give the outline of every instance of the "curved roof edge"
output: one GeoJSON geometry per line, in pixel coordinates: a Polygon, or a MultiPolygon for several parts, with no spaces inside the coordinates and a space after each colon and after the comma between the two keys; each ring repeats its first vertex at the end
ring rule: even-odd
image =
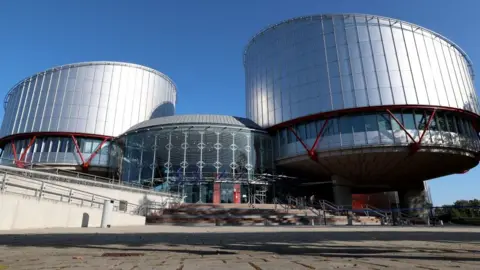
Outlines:
{"type": "Polygon", "coordinates": [[[9,98],[13,91],[19,85],[28,79],[32,79],[39,75],[41,75],[60,70],[68,68],[87,66],[106,65],[126,66],[141,69],[146,71],[151,72],[163,78],[169,82],[174,86],[174,91],[177,92],[177,87],[173,80],[165,74],[159,71],[149,67],[137,64],[125,62],[115,61],[91,61],[89,62],[80,62],[62,65],[49,68],[43,71],[38,72],[30,76],[26,77],[18,82],[12,87],[10,89],[7,93],[4,99],[4,109],[6,109],[6,105],[8,102],[9,98]]]}
{"type": "Polygon", "coordinates": [[[259,32],[253,35],[245,47],[243,55],[243,62],[244,66],[247,52],[249,48],[255,41],[258,37],[275,28],[281,25],[296,21],[302,20],[311,19],[315,17],[321,17],[348,16],[354,16],[375,17],[385,19],[398,21],[404,23],[421,28],[440,38],[449,43],[459,51],[464,57],[467,61],[471,72],[472,77],[474,77],[473,64],[471,60],[462,48],[455,43],[449,39],[438,33],[429,29],[416,24],[405,21],[398,19],[382,16],[368,14],[356,13],[328,13],[326,14],[320,14],[301,16],[288,19],[279,22],[274,24],[269,25],[259,32]]]}
{"type": "Polygon", "coordinates": [[[250,119],[239,117],[223,115],[205,114],[188,114],[186,115],[178,115],[155,118],[142,122],[131,127],[125,132],[121,136],[125,135],[125,134],[141,130],[148,128],[152,128],[160,126],[174,126],[197,125],[229,126],[234,127],[245,128],[262,132],[266,132],[264,129],[250,119]]]}

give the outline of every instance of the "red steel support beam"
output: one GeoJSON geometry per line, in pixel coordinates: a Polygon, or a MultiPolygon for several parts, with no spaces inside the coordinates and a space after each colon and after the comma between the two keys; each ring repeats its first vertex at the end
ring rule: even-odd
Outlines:
{"type": "Polygon", "coordinates": [[[13,140],[11,140],[11,144],[14,157],[14,161],[16,166],[19,167],[18,157],[17,154],[17,150],[15,145],[15,141],[13,140]]]}
{"type": "Polygon", "coordinates": [[[23,164],[26,158],[26,156],[29,150],[32,146],[34,143],[36,139],[36,136],[34,136],[30,141],[27,147],[22,154],[19,161],[23,164]]]}
{"type": "Polygon", "coordinates": [[[72,140],[74,144],[78,154],[81,160],[82,164],[85,164],[85,161],[82,154],[80,150],[80,148],[76,139],[74,135],[71,135],[72,140]]]}
{"type": "Polygon", "coordinates": [[[318,162],[318,158],[317,153],[315,150],[322,135],[328,123],[328,119],[326,119],[323,124],[319,132],[316,137],[315,141],[312,147],[310,149],[306,144],[300,137],[295,130],[295,129],[290,126],[289,129],[300,142],[306,151],[308,156],[314,161],[318,162]]]}
{"type": "Polygon", "coordinates": [[[299,142],[300,142],[307,152],[309,151],[309,148],[308,147],[303,141],[297,133],[294,128],[290,127],[289,128],[289,129],[294,135],[299,142]]]}
{"type": "Polygon", "coordinates": [[[404,126],[394,115],[389,109],[386,109],[387,112],[394,120],[407,135],[412,141],[413,143],[417,143],[416,142],[412,135],[408,132],[404,126]]]}
{"type": "Polygon", "coordinates": [[[318,134],[317,135],[316,139],[310,151],[315,150],[317,146],[320,139],[323,134],[325,129],[328,124],[329,119],[326,119],[323,124],[318,134]]]}
{"type": "Polygon", "coordinates": [[[388,109],[389,110],[414,109],[419,109],[431,111],[433,109],[450,112],[455,112],[461,114],[470,119],[475,119],[476,121],[480,121],[480,115],[461,109],[441,106],[419,105],[387,105],[383,106],[378,106],[360,107],[338,110],[319,113],[301,117],[289,120],[278,124],[268,128],[269,131],[273,131],[278,130],[282,128],[286,128],[295,124],[314,120],[330,118],[345,115],[357,113],[374,112],[384,112],[388,109]]]}
{"type": "Polygon", "coordinates": [[[90,156],[87,160],[87,161],[82,164],[82,166],[84,169],[88,169],[89,166],[94,157],[96,156],[101,149],[103,145],[107,142],[108,138],[104,138],[102,142],[98,145],[96,149],[90,156]]]}
{"type": "Polygon", "coordinates": [[[433,109],[432,113],[431,113],[423,130],[420,136],[418,141],[416,141],[413,137],[407,130],[404,126],[394,115],[389,109],[385,109],[388,113],[407,135],[412,141],[412,143],[410,143],[410,154],[414,154],[415,153],[420,149],[423,138],[429,128],[430,125],[436,113],[436,109],[433,109]]]}
{"type": "Polygon", "coordinates": [[[422,142],[422,140],[432,121],[436,113],[436,109],[434,109],[427,122],[421,135],[419,139],[418,144],[421,144],[422,142]]]}

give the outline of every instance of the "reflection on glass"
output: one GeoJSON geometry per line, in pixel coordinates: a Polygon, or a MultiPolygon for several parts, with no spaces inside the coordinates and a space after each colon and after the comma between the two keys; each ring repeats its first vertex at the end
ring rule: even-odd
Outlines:
{"type": "MultiPolygon", "coordinates": [[[[403,130],[399,123],[405,128],[410,135],[418,140],[420,135],[426,131],[423,138],[425,142],[430,144],[463,148],[473,151],[480,150],[478,146],[479,139],[471,121],[464,118],[464,116],[450,112],[436,111],[435,115],[426,130],[426,126],[433,111],[415,110],[405,110],[401,112],[397,110],[393,112],[395,119],[387,113],[370,113],[342,116],[338,118],[332,118],[328,120],[328,124],[322,134],[320,144],[322,148],[332,149],[350,146],[353,143],[360,146],[364,144],[404,144],[412,141],[407,138],[406,134],[402,135],[403,130]],[[396,137],[393,141],[391,131],[395,131],[396,137]],[[342,144],[336,144],[335,141],[340,141],[340,135],[342,144]],[[365,141],[365,134],[367,134],[367,141],[365,141]],[[431,138],[429,134],[433,134],[431,138]],[[380,142],[378,138],[382,138],[380,142]]],[[[313,140],[317,134],[313,130],[320,131],[325,120],[316,120],[318,121],[307,122],[296,126],[297,134],[304,141],[313,140]]],[[[280,135],[279,142],[280,147],[298,141],[293,134],[288,129],[284,129],[279,134],[285,134],[290,140],[284,140],[280,135]]]]}

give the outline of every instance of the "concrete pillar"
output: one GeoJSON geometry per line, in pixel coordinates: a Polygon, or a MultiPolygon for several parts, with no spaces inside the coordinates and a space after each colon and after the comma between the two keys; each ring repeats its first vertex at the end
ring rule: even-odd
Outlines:
{"type": "Polygon", "coordinates": [[[101,223],[101,228],[110,228],[111,226],[111,219],[113,210],[114,202],[113,200],[105,200],[104,203],[102,216],[101,223]]]}
{"type": "Polygon", "coordinates": [[[399,203],[401,209],[403,213],[407,213],[411,216],[424,217],[428,217],[428,209],[425,209],[426,202],[428,202],[427,195],[424,188],[423,182],[413,186],[398,191],[399,203]]]}
{"type": "Polygon", "coordinates": [[[341,206],[345,209],[352,209],[352,201],[351,182],[341,177],[337,176],[332,176],[333,187],[334,199],[334,204],[341,206]]]}

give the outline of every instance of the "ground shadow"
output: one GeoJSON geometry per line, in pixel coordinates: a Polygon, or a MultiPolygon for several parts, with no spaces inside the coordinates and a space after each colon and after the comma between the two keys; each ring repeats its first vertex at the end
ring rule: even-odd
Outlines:
{"type": "Polygon", "coordinates": [[[434,244],[425,252],[425,256],[418,255],[422,250],[415,250],[412,246],[408,252],[398,246],[380,245],[376,247],[372,245],[366,246],[360,244],[366,241],[424,241],[442,243],[461,243],[480,244],[480,233],[473,232],[416,231],[412,232],[386,231],[382,230],[377,232],[353,231],[349,232],[327,231],[268,232],[218,233],[136,233],[114,234],[105,233],[49,234],[0,235],[0,245],[15,247],[31,246],[40,247],[66,248],[71,247],[129,252],[173,252],[206,255],[216,255],[240,253],[244,251],[251,251],[270,252],[282,255],[297,255],[350,258],[363,258],[410,259],[456,261],[471,261],[480,262],[480,245],[478,250],[452,249],[452,250],[436,248],[434,244]],[[462,254],[461,258],[455,255],[457,252],[462,254]],[[430,253],[439,254],[435,257],[430,253]],[[416,253],[418,256],[412,254],[412,250],[416,253]],[[354,246],[352,242],[359,242],[354,246]],[[345,241],[345,245],[340,244],[345,241]],[[199,250],[200,246],[204,250],[199,250]],[[468,256],[469,254],[478,256],[468,256]],[[156,247],[151,245],[160,245],[156,247]]]}

